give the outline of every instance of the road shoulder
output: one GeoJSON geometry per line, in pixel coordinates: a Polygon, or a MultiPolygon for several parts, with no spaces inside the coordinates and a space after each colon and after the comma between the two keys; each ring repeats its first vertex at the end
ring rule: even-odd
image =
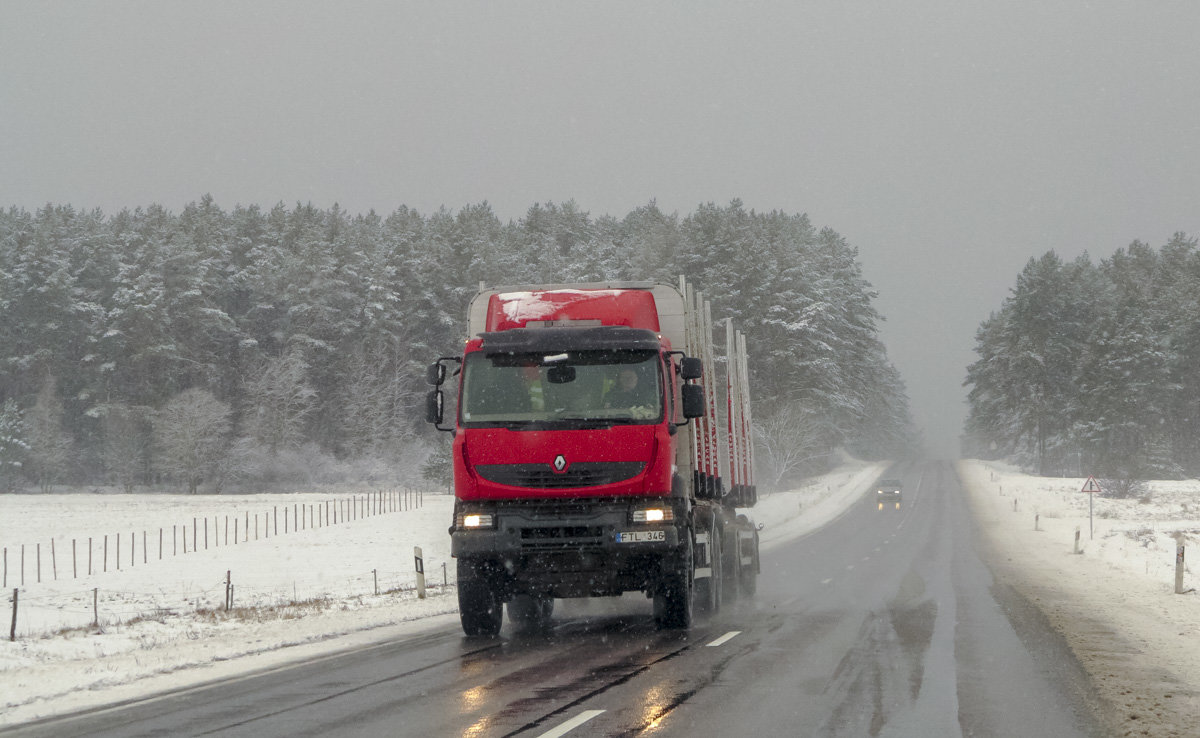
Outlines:
{"type": "Polygon", "coordinates": [[[958,472],[990,566],[999,588],[1007,588],[1038,610],[1054,630],[1060,633],[1087,675],[1099,701],[1100,715],[1116,736],[1194,736],[1200,733],[1200,664],[1182,656],[1183,639],[1193,635],[1179,620],[1187,614],[1164,588],[1107,566],[1104,562],[1073,553],[1071,543],[1047,541],[1048,532],[1022,525],[1025,518],[1011,514],[1012,498],[1002,498],[981,483],[959,463],[958,472]]]}

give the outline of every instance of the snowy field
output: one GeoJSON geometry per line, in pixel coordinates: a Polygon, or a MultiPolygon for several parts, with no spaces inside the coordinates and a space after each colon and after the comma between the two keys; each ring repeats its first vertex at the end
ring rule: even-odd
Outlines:
{"type": "Polygon", "coordinates": [[[1090,675],[1092,682],[1129,735],[1200,736],[1200,600],[1195,591],[1200,579],[1189,567],[1184,571],[1183,594],[1175,594],[1176,542],[1185,544],[1185,561],[1200,559],[1200,481],[1149,481],[1149,498],[1144,500],[1094,498],[1089,530],[1089,495],[1081,492],[1086,479],[1032,477],[1000,463],[960,461],[959,474],[971,495],[972,509],[985,537],[1019,573],[1022,588],[1061,632],[1090,675]],[[1079,530],[1079,551],[1075,548],[1075,530],[1079,530]]]}
{"type": "MultiPolygon", "coordinates": [[[[307,494],[203,497],[168,495],[0,495],[0,544],[9,550],[8,592],[0,602],[11,614],[13,587],[20,588],[16,641],[0,640],[0,726],[244,673],[458,622],[448,534],[452,497],[426,494],[420,507],[411,499],[365,501],[363,492],[332,495],[307,494]],[[429,593],[423,601],[416,597],[413,546],[422,546],[429,593]],[[234,585],[234,609],[224,611],[226,571],[234,585]],[[84,551],[91,536],[93,574],[87,577],[84,551]],[[102,538],[109,535],[108,572],[102,571],[102,538]],[[40,543],[42,584],[36,583],[35,549],[40,543]],[[116,569],[116,534],[122,534],[122,568],[116,569]],[[53,579],[48,550],[53,539],[58,580],[53,579]],[[25,544],[24,587],[20,584],[19,549],[25,544]],[[70,549],[75,539],[75,566],[84,574],[73,576],[70,549]],[[209,520],[209,546],[205,549],[203,520],[209,520]],[[163,529],[163,559],[159,559],[159,528],[163,529]],[[239,543],[232,543],[236,517],[239,543]],[[450,587],[443,589],[443,563],[450,587]],[[228,516],[230,543],[223,537],[228,516]],[[98,609],[100,628],[91,626],[98,609]],[[185,527],[188,554],[182,554],[185,527]]],[[[767,527],[762,532],[763,550],[810,531],[836,517],[864,493],[885,466],[852,462],[794,491],[765,495],[749,514],[767,527]]]]}

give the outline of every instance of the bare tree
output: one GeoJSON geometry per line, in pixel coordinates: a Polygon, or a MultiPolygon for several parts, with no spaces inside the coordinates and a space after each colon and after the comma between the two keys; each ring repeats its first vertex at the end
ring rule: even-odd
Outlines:
{"type": "Polygon", "coordinates": [[[821,429],[826,427],[808,412],[794,406],[784,406],[762,420],[756,418],[754,429],[756,458],[758,465],[769,480],[768,488],[779,490],[786,480],[802,473],[816,461],[825,458],[829,449],[821,429]]]}
{"type": "Polygon", "coordinates": [[[28,430],[29,454],[32,470],[43,493],[49,492],[52,485],[61,479],[71,458],[72,445],[71,438],[62,428],[63,406],[57,393],[56,380],[49,376],[43,383],[35,403],[26,421],[28,430]]]}
{"type": "Polygon", "coordinates": [[[250,406],[246,421],[249,435],[273,454],[282,449],[298,447],[303,438],[305,417],[312,411],[317,393],[306,381],[308,366],[300,350],[294,349],[285,355],[265,361],[256,375],[246,382],[250,406]]]}
{"type": "Polygon", "coordinates": [[[200,484],[207,478],[214,478],[229,447],[229,436],[231,429],[231,408],[206,390],[193,388],[183,392],[171,400],[158,413],[155,420],[157,439],[162,451],[162,462],[166,471],[185,483],[189,494],[195,494],[200,484]]]}
{"type": "Polygon", "coordinates": [[[414,382],[412,368],[406,363],[403,348],[398,342],[390,343],[377,342],[371,345],[363,345],[348,363],[344,403],[346,422],[347,446],[357,455],[375,455],[390,456],[413,433],[412,421],[423,398],[424,387],[414,382]]]}
{"type": "Polygon", "coordinates": [[[103,416],[104,448],[105,460],[109,473],[127,494],[132,492],[139,479],[144,477],[152,444],[152,424],[153,412],[151,408],[140,406],[131,407],[122,403],[113,403],[102,408],[103,416]]]}

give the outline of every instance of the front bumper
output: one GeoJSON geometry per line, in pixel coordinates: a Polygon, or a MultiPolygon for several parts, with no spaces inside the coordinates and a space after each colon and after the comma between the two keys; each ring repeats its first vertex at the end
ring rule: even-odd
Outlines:
{"type": "Polygon", "coordinates": [[[686,554],[686,510],[674,510],[674,521],[662,523],[631,523],[630,510],[654,502],[672,505],[671,497],[648,500],[591,500],[544,503],[519,502],[490,504],[483,510],[495,516],[495,528],[487,530],[451,529],[451,553],[502,585],[511,594],[524,593],[565,597],[617,595],[625,591],[650,590],[665,570],[677,570],[686,554]]]}

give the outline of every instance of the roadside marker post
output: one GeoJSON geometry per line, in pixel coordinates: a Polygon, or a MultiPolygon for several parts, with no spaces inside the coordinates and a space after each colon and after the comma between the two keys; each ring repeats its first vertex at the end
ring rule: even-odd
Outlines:
{"type": "Polygon", "coordinates": [[[1100,486],[1094,476],[1089,475],[1080,492],[1089,494],[1089,539],[1094,541],[1093,513],[1094,503],[1094,496],[1102,491],[1100,486]]]}
{"type": "Polygon", "coordinates": [[[423,556],[421,547],[414,547],[414,551],[415,565],[417,577],[417,590],[419,599],[426,599],[426,587],[423,563],[423,556]]]}

